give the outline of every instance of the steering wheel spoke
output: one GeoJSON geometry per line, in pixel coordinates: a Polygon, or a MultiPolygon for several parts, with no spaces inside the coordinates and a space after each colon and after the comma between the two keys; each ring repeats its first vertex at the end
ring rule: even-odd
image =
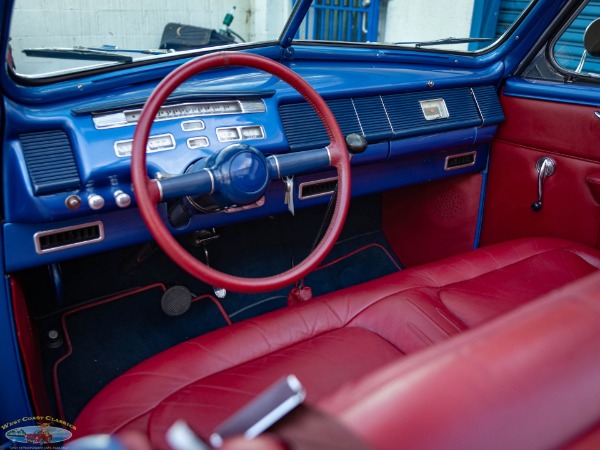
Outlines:
{"type": "Polygon", "coordinates": [[[159,201],[171,200],[181,198],[185,196],[199,196],[213,193],[215,189],[215,178],[210,169],[206,168],[199,171],[172,176],[166,178],[156,179],[153,181],[158,184],[159,192],[159,201]]]}
{"type": "Polygon", "coordinates": [[[332,165],[330,150],[327,147],[322,149],[318,149],[279,155],[272,155],[267,158],[269,176],[271,180],[281,179],[285,177],[324,169],[332,165]]]}

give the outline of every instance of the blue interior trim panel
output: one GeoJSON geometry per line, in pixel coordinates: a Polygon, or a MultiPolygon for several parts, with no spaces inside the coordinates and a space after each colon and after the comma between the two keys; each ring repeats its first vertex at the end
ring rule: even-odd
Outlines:
{"type": "Polygon", "coordinates": [[[77,189],[81,186],[81,182],[70,142],[66,133],[60,130],[42,132],[24,133],[20,135],[20,141],[35,195],[42,195],[77,189]]]}
{"type": "MultiPolygon", "coordinates": [[[[505,119],[494,86],[480,86],[473,88],[459,88],[401,93],[400,94],[339,99],[327,102],[335,116],[344,134],[353,133],[363,134],[369,142],[403,138],[435,133],[456,129],[498,124],[505,119]],[[448,118],[437,120],[426,120],[419,101],[444,99],[450,114],[448,118]]],[[[326,130],[314,110],[306,103],[280,104],[279,111],[285,133],[292,150],[299,151],[326,145],[328,141],[326,130]]]]}
{"type": "Polygon", "coordinates": [[[475,99],[483,120],[483,125],[499,124],[503,122],[505,118],[496,90],[493,86],[479,86],[473,88],[475,99]]]}
{"type": "Polygon", "coordinates": [[[600,103],[600,86],[595,88],[587,84],[570,84],[559,82],[548,82],[536,80],[528,80],[520,78],[511,78],[506,81],[503,91],[503,95],[567,103],[572,103],[590,106],[598,106],[600,103]]]}

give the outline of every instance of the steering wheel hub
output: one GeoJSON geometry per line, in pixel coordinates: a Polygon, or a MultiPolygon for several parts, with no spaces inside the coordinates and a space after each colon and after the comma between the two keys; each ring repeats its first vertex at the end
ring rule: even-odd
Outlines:
{"type": "Polygon", "coordinates": [[[240,196],[249,195],[255,195],[258,193],[263,194],[269,180],[266,161],[262,154],[257,154],[256,150],[248,148],[234,155],[230,163],[228,172],[231,178],[232,188],[236,188],[240,196]]]}
{"type": "Polygon", "coordinates": [[[215,206],[222,207],[247,205],[255,202],[263,196],[270,181],[266,157],[258,150],[248,145],[234,144],[225,148],[211,157],[200,160],[189,168],[187,172],[194,172],[209,169],[215,178],[215,182],[218,188],[210,197],[215,206]]]}

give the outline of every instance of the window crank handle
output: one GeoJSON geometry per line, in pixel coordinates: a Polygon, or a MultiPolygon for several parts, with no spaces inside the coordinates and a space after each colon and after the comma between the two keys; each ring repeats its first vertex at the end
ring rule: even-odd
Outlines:
{"type": "Polygon", "coordinates": [[[541,210],[543,203],[543,184],[546,178],[550,176],[554,173],[556,165],[555,161],[549,157],[543,157],[537,160],[536,169],[538,173],[538,201],[533,203],[531,206],[532,210],[536,212],[541,210]]]}

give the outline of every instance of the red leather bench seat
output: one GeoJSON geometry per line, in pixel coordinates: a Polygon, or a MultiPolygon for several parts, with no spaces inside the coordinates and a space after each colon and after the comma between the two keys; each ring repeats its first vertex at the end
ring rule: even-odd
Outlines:
{"type": "Polygon", "coordinates": [[[148,433],[155,447],[165,448],[164,432],[177,418],[185,419],[202,437],[207,437],[217,425],[283,375],[294,373],[306,387],[308,402],[315,403],[347,382],[357,379],[406,355],[487,321],[562,286],[596,271],[600,266],[600,251],[567,241],[543,238],[519,240],[495,245],[387,276],[377,280],[320,297],[304,303],[236,324],[190,340],[153,357],[130,370],[112,382],[91,401],[76,420],[77,436],[93,433],[115,433],[127,429],[135,429],[148,433]]]}
{"type": "Polygon", "coordinates": [[[596,273],[554,291],[491,322],[412,356],[389,364],[372,373],[351,382],[319,401],[318,408],[334,417],[365,442],[380,450],[401,448],[459,450],[469,449],[512,450],[558,449],[573,450],[600,449],[600,273],[596,273]]]}

